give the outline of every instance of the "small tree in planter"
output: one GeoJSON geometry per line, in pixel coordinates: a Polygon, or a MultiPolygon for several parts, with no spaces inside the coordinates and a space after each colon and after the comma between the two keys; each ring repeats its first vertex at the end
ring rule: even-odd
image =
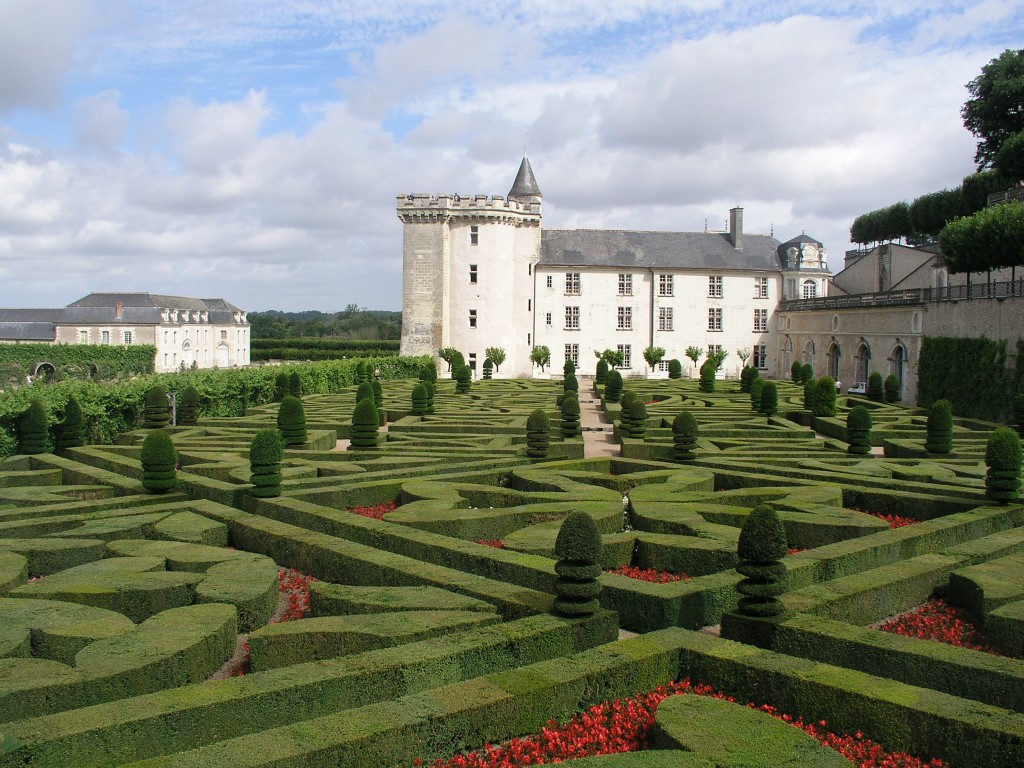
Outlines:
{"type": "Polygon", "coordinates": [[[901,383],[899,377],[895,374],[891,374],[884,380],[884,391],[885,401],[889,403],[899,402],[901,399],[900,395],[901,383]]]}
{"type": "Polygon", "coordinates": [[[762,406],[762,396],[765,380],[758,378],[750,381],[750,390],[751,406],[755,412],[761,412],[762,406]]]}
{"type": "Polygon", "coordinates": [[[178,399],[178,423],[183,426],[194,426],[198,425],[200,402],[200,396],[198,390],[193,386],[189,385],[182,390],[178,399]]]}
{"type": "Polygon", "coordinates": [[[786,569],[781,561],[788,552],[785,530],[774,508],[767,504],[760,504],[749,514],[740,532],[737,551],[739,562],[735,570],[746,577],[737,584],[737,590],[742,596],[738,602],[738,613],[745,616],[763,618],[777,616],[783,612],[783,606],[778,597],[785,592],[786,569]]]}
{"type": "Polygon", "coordinates": [[[563,382],[563,392],[569,392],[578,393],[579,389],[578,381],[574,373],[570,372],[565,375],[563,382]]]}
{"type": "Polygon", "coordinates": [[[437,356],[444,361],[448,367],[447,369],[450,373],[453,369],[453,359],[455,354],[457,354],[457,350],[453,347],[443,347],[438,350],[437,356]]]}
{"type": "Polygon", "coordinates": [[[695,369],[699,359],[705,351],[700,347],[694,345],[686,348],[684,352],[685,356],[691,360],[695,369]]]}
{"type": "Polygon", "coordinates": [[[813,366],[809,363],[804,363],[801,368],[801,376],[804,383],[814,379],[814,371],[813,366]]]}
{"type": "Polygon", "coordinates": [[[674,358],[669,361],[668,372],[669,379],[678,379],[682,377],[682,367],[681,362],[677,359],[674,358]]]}
{"type": "Polygon", "coordinates": [[[485,380],[491,380],[493,377],[493,363],[490,357],[486,357],[483,363],[482,374],[482,378],[485,380]]]}
{"type": "Polygon", "coordinates": [[[531,361],[540,367],[542,374],[545,368],[550,362],[550,350],[547,346],[542,345],[533,347],[530,357],[531,361]]]}
{"type": "Polygon", "coordinates": [[[85,442],[83,431],[83,418],[81,408],[76,398],[71,394],[64,409],[64,416],[63,423],[58,427],[56,445],[58,451],[63,451],[71,448],[83,446],[85,442]]]}
{"type": "Polygon", "coordinates": [[[413,386],[411,397],[412,402],[411,411],[412,415],[422,416],[427,413],[427,389],[424,383],[420,382],[413,386]]]}
{"type": "Polygon", "coordinates": [[[251,472],[250,481],[253,487],[250,491],[251,495],[258,498],[269,498],[281,496],[283,444],[280,434],[276,429],[264,429],[257,432],[250,445],[250,466],[251,472]]]}
{"type": "Polygon", "coordinates": [[[485,349],[485,356],[491,360],[494,366],[494,369],[500,371],[500,365],[504,363],[506,359],[506,352],[503,348],[495,347],[489,347],[485,349]]]}
{"type": "Polygon", "coordinates": [[[569,438],[579,436],[582,432],[580,414],[580,405],[578,397],[573,393],[566,393],[560,406],[561,420],[560,430],[563,438],[569,438]]]}
{"type": "Polygon", "coordinates": [[[379,417],[372,396],[361,400],[356,404],[352,417],[350,441],[349,449],[372,449],[378,447],[379,433],[379,417]]]}
{"type": "Polygon", "coordinates": [[[1022,451],[1020,438],[1011,428],[1001,427],[994,431],[987,443],[985,459],[987,468],[986,481],[986,496],[1000,504],[1007,504],[1020,499],[1022,451]]]}
{"type": "Polygon", "coordinates": [[[817,380],[814,389],[814,401],[812,410],[815,416],[822,417],[833,417],[836,413],[836,394],[835,381],[829,375],[817,380]]]}
{"type": "Polygon", "coordinates": [[[147,429],[159,429],[169,426],[171,419],[170,406],[166,389],[158,385],[149,389],[145,395],[143,415],[143,427],[147,429]]]}
{"type": "Polygon", "coordinates": [[[28,409],[18,418],[18,429],[20,441],[20,453],[27,455],[38,455],[46,452],[47,448],[48,417],[45,407],[39,399],[32,397],[28,409]]]}
{"type": "Polygon", "coordinates": [[[289,377],[289,395],[298,398],[302,398],[303,390],[301,378],[298,372],[294,370],[289,377]]]}
{"type": "Polygon", "coordinates": [[[275,385],[274,402],[280,402],[289,392],[289,375],[284,371],[279,371],[275,377],[275,385]]]}
{"type": "Polygon", "coordinates": [[[623,380],[620,372],[614,369],[608,371],[605,387],[605,399],[609,402],[619,402],[623,388],[623,380]]]}
{"type": "Polygon", "coordinates": [[[766,381],[763,385],[761,391],[761,412],[770,417],[774,415],[778,412],[778,401],[777,384],[773,381],[766,381]]]}
{"type": "Polygon", "coordinates": [[[665,349],[661,347],[649,346],[644,350],[643,355],[644,358],[653,373],[658,364],[664,359],[665,353],[665,349]]]}
{"type": "Polygon", "coordinates": [[[674,451],[674,459],[680,463],[695,460],[698,438],[698,425],[694,416],[689,411],[683,411],[678,414],[673,421],[672,427],[674,451]]]}
{"type": "Polygon", "coordinates": [[[799,360],[794,360],[791,365],[791,381],[795,383],[803,383],[805,382],[802,371],[802,364],[799,360]]]}
{"type": "Polygon", "coordinates": [[[712,360],[708,358],[700,369],[700,381],[698,387],[699,391],[709,393],[715,391],[715,377],[717,370],[712,360]]]}
{"type": "Polygon", "coordinates": [[[599,385],[604,385],[607,383],[607,379],[609,368],[607,361],[602,358],[597,361],[595,373],[595,382],[599,385]]]}
{"type": "Polygon", "coordinates": [[[527,417],[527,448],[526,455],[531,458],[547,458],[550,440],[550,422],[544,410],[536,409],[527,417]]]}
{"type": "Polygon", "coordinates": [[[555,566],[556,578],[555,589],[556,595],[553,605],[554,613],[571,618],[589,616],[597,612],[600,607],[598,600],[601,588],[600,584],[602,544],[601,535],[593,519],[584,512],[574,511],[567,516],[560,529],[555,542],[555,553],[558,559],[555,566]]]}
{"type": "Polygon", "coordinates": [[[161,494],[173,489],[176,484],[176,472],[177,454],[170,436],[161,430],[154,430],[147,435],[143,442],[141,450],[141,460],[143,477],[142,482],[143,488],[150,493],[161,494]]]}
{"type": "Polygon", "coordinates": [[[468,365],[464,364],[454,371],[454,377],[456,381],[456,392],[462,394],[469,393],[472,381],[472,372],[468,365]]]}
{"type": "Polygon", "coordinates": [[[856,406],[848,414],[847,421],[848,453],[855,455],[870,455],[872,447],[871,433],[872,423],[872,418],[869,410],[863,406],[856,406]]]}
{"type": "Polygon", "coordinates": [[[872,371],[869,375],[867,385],[867,395],[869,399],[875,402],[882,402],[884,398],[884,384],[882,374],[876,371],[872,371]]]}
{"type": "Polygon", "coordinates": [[[930,408],[926,426],[925,450],[930,453],[943,454],[949,453],[952,449],[952,439],[953,425],[951,405],[948,400],[937,400],[930,408]]]}
{"type": "Polygon", "coordinates": [[[300,399],[292,395],[287,395],[279,407],[277,418],[277,427],[281,434],[283,442],[286,447],[303,445],[307,439],[306,425],[303,405],[300,399]]]}

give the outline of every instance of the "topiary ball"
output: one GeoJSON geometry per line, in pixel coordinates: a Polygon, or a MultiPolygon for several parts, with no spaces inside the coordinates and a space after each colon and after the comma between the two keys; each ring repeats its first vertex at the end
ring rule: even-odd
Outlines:
{"type": "Polygon", "coordinates": [[[18,429],[20,440],[20,452],[27,455],[36,455],[46,452],[47,448],[48,416],[45,408],[40,400],[32,397],[27,411],[18,418],[18,429]]]}
{"type": "Polygon", "coordinates": [[[287,395],[281,403],[277,417],[277,426],[281,434],[285,446],[296,446],[303,445],[307,439],[306,425],[303,405],[300,399],[292,395],[287,395]]]}
{"type": "Polygon", "coordinates": [[[143,442],[140,456],[143,476],[142,483],[144,489],[151,493],[158,494],[174,489],[176,482],[176,470],[177,454],[170,436],[161,430],[155,430],[146,436],[143,442]]]}

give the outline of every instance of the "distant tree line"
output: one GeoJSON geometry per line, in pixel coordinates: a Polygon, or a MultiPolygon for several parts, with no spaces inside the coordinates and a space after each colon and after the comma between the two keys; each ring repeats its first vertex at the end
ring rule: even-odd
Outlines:
{"type": "Polygon", "coordinates": [[[298,312],[285,312],[274,310],[248,313],[253,343],[259,339],[291,339],[329,337],[352,340],[398,340],[401,336],[401,312],[393,311],[371,310],[350,303],[344,310],[336,312],[324,312],[313,310],[298,312]]]}

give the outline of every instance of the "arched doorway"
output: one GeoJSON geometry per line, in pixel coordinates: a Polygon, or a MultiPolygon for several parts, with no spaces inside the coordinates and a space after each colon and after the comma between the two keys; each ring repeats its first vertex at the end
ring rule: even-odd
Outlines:
{"type": "Polygon", "coordinates": [[[804,362],[814,367],[815,357],[815,345],[813,340],[808,340],[805,346],[803,356],[804,362]]]}
{"type": "Polygon", "coordinates": [[[190,340],[186,339],[182,345],[182,365],[186,368],[191,368],[195,360],[195,354],[190,340]]]}
{"type": "Polygon", "coordinates": [[[827,351],[827,375],[839,382],[840,354],[840,348],[837,342],[832,341],[827,351]]]}
{"type": "Polygon", "coordinates": [[[857,382],[866,382],[868,378],[870,367],[871,354],[869,345],[862,339],[858,347],[855,359],[855,378],[857,382]]]}
{"type": "Polygon", "coordinates": [[[891,354],[892,364],[892,372],[899,380],[899,400],[903,399],[905,377],[907,358],[907,351],[903,343],[897,340],[897,343],[893,349],[891,354]]]}
{"type": "Polygon", "coordinates": [[[793,361],[793,344],[791,338],[787,336],[783,348],[783,370],[787,372],[791,370],[793,361]]]}
{"type": "Polygon", "coordinates": [[[230,366],[230,349],[226,343],[220,343],[217,348],[217,367],[226,368],[230,366]]]}
{"type": "Polygon", "coordinates": [[[54,381],[56,370],[54,364],[47,362],[40,362],[35,367],[33,374],[33,378],[37,381],[41,381],[49,383],[54,381]]]}

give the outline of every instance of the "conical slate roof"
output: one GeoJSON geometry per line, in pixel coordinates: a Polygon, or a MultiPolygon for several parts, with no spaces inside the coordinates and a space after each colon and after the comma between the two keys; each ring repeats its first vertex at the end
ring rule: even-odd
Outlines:
{"type": "Polygon", "coordinates": [[[508,194],[508,198],[518,198],[534,196],[537,197],[543,197],[527,157],[524,156],[516,177],[511,189],[508,194]]]}

